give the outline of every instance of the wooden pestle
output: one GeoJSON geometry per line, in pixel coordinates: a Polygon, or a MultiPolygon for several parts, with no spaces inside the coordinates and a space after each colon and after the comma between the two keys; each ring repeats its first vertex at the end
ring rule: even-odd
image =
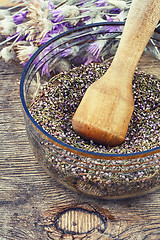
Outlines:
{"type": "Polygon", "coordinates": [[[73,129],[80,135],[86,139],[91,139],[100,144],[114,146],[121,144],[124,141],[132,114],[134,109],[134,103],[132,91],[132,81],[135,70],[141,56],[160,18],[160,0],[133,0],[117,51],[112,63],[107,72],[98,80],[91,85],[87,90],[82,100],[73,117],[72,122],[73,129]]]}

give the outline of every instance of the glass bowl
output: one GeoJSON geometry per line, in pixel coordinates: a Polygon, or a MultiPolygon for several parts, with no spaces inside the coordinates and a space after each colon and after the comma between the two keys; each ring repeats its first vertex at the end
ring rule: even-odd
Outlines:
{"type": "MultiPolygon", "coordinates": [[[[111,23],[106,22],[82,26],[72,29],[53,38],[39,48],[37,52],[31,57],[26,66],[22,75],[20,86],[20,94],[23,110],[27,134],[35,156],[38,161],[48,174],[64,185],[77,192],[105,199],[118,199],[138,196],[150,192],[159,188],[160,184],[160,167],[159,163],[160,157],[160,149],[159,145],[155,148],[146,150],[126,153],[117,153],[89,151],[85,149],[74,146],[53,136],[39,124],[35,121],[30,112],[29,108],[43,91],[42,89],[51,78],[55,77],[59,77],[62,72],[65,74],[71,69],[82,65],[83,64],[87,66],[90,62],[99,62],[106,63],[110,57],[114,55],[116,48],[118,44],[124,23],[118,22],[111,23]]],[[[56,104],[53,103],[53,111],[56,104]]],[[[54,85],[58,86],[56,81],[54,85]]]]}

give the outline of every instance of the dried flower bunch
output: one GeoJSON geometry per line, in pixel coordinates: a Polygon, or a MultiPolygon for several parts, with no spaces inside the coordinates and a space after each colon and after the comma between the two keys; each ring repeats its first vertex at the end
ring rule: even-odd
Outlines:
{"type": "MultiPolygon", "coordinates": [[[[13,0],[14,6],[7,9],[4,4],[0,6],[0,34],[5,36],[6,38],[0,45],[4,45],[0,53],[0,57],[2,57],[5,62],[9,62],[10,60],[14,60],[16,55],[21,64],[25,65],[29,59],[36,51],[40,46],[57,35],[71,29],[79,26],[97,22],[102,22],[106,21],[111,22],[125,22],[132,1],[128,0],[89,0],[91,1],[82,0],[78,1],[74,0],[34,0],[30,1],[24,0],[13,0]]],[[[92,60],[99,61],[101,56],[101,51],[104,47],[106,43],[106,35],[104,41],[95,41],[88,46],[87,46],[90,57],[86,60],[85,64],[89,64],[92,60]]],[[[112,45],[111,50],[115,50],[117,46],[117,42],[112,39],[119,39],[124,27],[122,26],[109,25],[107,33],[112,45]]],[[[159,60],[160,58],[159,46],[155,38],[152,38],[146,49],[150,49],[159,60]]],[[[69,55],[76,56],[79,51],[79,47],[73,47],[72,49],[68,49],[63,52],[64,57],[69,55]]],[[[49,72],[46,66],[41,74],[48,74],[49,72]]]]}

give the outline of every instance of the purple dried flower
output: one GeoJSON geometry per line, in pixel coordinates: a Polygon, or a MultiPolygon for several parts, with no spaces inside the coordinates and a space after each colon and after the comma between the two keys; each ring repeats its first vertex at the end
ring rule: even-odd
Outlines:
{"type": "Polygon", "coordinates": [[[25,40],[26,38],[26,36],[22,34],[23,35],[18,35],[21,33],[17,32],[15,34],[11,35],[6,38],[8,41],[14,39],[18,38],[17,39],[16,42],[25,40]]]}
{"type": "Polygon", "coordinates": [[[58,22],[62,21],[64,17],[63,18],[63,14],[62,10],[58,9],[60,10],[55,9],[57,10],[53,10],[52,12],[54,19],[52,21],[56,23],[57,22],[58,22]]]}
{"type": "Polygon", "coordinates": [[[118,8],[113,8],[115,9],[112,9],[111,13],[116,14],[118,14],[122,11],[118,8]]]}
{"type": "Polygon", "coordinates": [[[72,26],[70,22],[66,22],[62,25],[68,29],[66,30],[69,30],[73,28],[73,24],[72,26]]]}
{"type": "Polygon", "coordinates": [[[14,23],[17,24],[17,25],[22,23],[26,17],[28,13],[28,11],[24,11],[26,12],[22,12],[18,14],[13,17],[14,19],[14,23]]]}
{"type": "Polygon", "coordinates": [[[63,32],[64,29],[62,24],[57,24],[55,25],[54,25],[51,31],[47,32],[47,33],[43,39],[42,40],[41,42],[40,40],[40,44],[44,44],[45,43],[54,37],[58,34],[61,34],[59,33],[63,32]]]}
{"type": "Polygon", "coordinates": [[[97,60],[99,56],[102,49],[106,43],[106,40],[99,40],[101,41],[96,41],[90,45],[89,49],[88,47],[88,52],[92,54],[95,58],[93,59],[97,60]]]}
{"type": "Polygon", "coordinates": [[[64,31],[64,27],[63,24],[57,24],[55,25],[54,25],[52,29],[49,33],[52,34],[58,34],[64,31]]]}
{"type": "Polygon", "coordinates": [[[49,0],[48,3],[48,8],[49,10],[53,10],[55,7],[54,3],[52,2],[50,1],[52,0],[49,0]]]}
{"type": "Polygon", "coordinates": [[[49,33],[47,33],[40,43],[41,44],[43,44],[50,40],[52,37],[49,33]]]}
{"type": "Polygon", "coordinates": [[[63,57],[70,56],[68,55],[77,56],[78,50],[79,52],[79,47],[78,46],[74,46],[71,48],[72,47],[64,48],[66,49],[62,51],[60,55],[63,57]]]}
{"type": "MultiPolygon", "coordinates": [[[[107,30],[108,30],[109,33],[116,32],[117,31],[122,32],[121,27],[120,25],[109,25],[111,26],[103,27],[107,30]]],[[[107,15],[106,14],[106,18],[108,22],[113,22],[114,19],[107,15]]]]}
{"type": "Polygon", "coordinates": [[[74,19],[71,20],[70,18],[74,18],[78,16],[80,12],[78,8],[79,7],[67,5],[63,5],[65,6],[62,6],[58,9],[56,9],[50,12],[52,13],[54,18],[53,21],[53,22],[57,23],[55,22],[61,22],[64,18],[66,21],[66,17],[68,21],[69,22],[75,25],[77,22],[77,20],[76,19],[72,20],[74,19]]]}
{"type": "Polygon", "coordinates": [[[42,68],[41,74],[42,76],[45,75],[49,77],[50,76],[49,65],[47,61],[46,61],[42,68]]]}
{"type": "Polygon", "coordinates": [[[64,57],[68,56],[72,54],[72,48],[68,48],[64,50],[60,53],[61,56],[64,57]]]}

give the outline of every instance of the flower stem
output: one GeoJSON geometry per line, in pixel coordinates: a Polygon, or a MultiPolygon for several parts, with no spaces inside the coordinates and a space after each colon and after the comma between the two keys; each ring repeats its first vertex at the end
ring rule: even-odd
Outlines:
{"type": "Polygon", "coordinates": [[[23,8],[18,11],[14,14],[11,16],[13,17],[19,13],[27,9],[27,6],[23,8]]]}
{"type": "MultiPolygon", "coordinates": [[[[0,7],[2,7],[14,2],[17,2],[17,0],[10,0],[12,1],[5,2],[0,5],[0,7]]],[[[19,0],[18,2],[20,2],[19,0]]]]}
{"type": "Polygon", "coordinates": [[[12,48],[21,35],[28,29],[31,27],[28,27],[23,30],[24,31],[19,32],[16,34],[12,36],[8,39],[7,39],[0,43],[0,46],[12,40],[13,39],[15,39],[12,44],[11,47],[12,48]]]}
{"type": "MultiPolygon", "coordinates": [[[[26,3],[22,3],[18,5],[11,7],[8,9],[10,11],[22,6],[27,4],[29,2],[24,2],[26,3]]],[[[28,6],[24,7],[27,8],[27,7],[28,6]]],[[[20,9],[20,11],[21,11],[21,10],[20,9]]],[[[18,10],[18,12],[19,12],[19,11],[18,10]]],[[[16,13],[17,15],[17,12],[16,13]]]]}
{"type": "Polygon", "coordinates": [[[15,38],[15,37],[19,35],[19,33],[17,33],[17,34],[13,36],[8,39],[7,39],[0,43],[0,46],[6,43],[15,38]]]}

